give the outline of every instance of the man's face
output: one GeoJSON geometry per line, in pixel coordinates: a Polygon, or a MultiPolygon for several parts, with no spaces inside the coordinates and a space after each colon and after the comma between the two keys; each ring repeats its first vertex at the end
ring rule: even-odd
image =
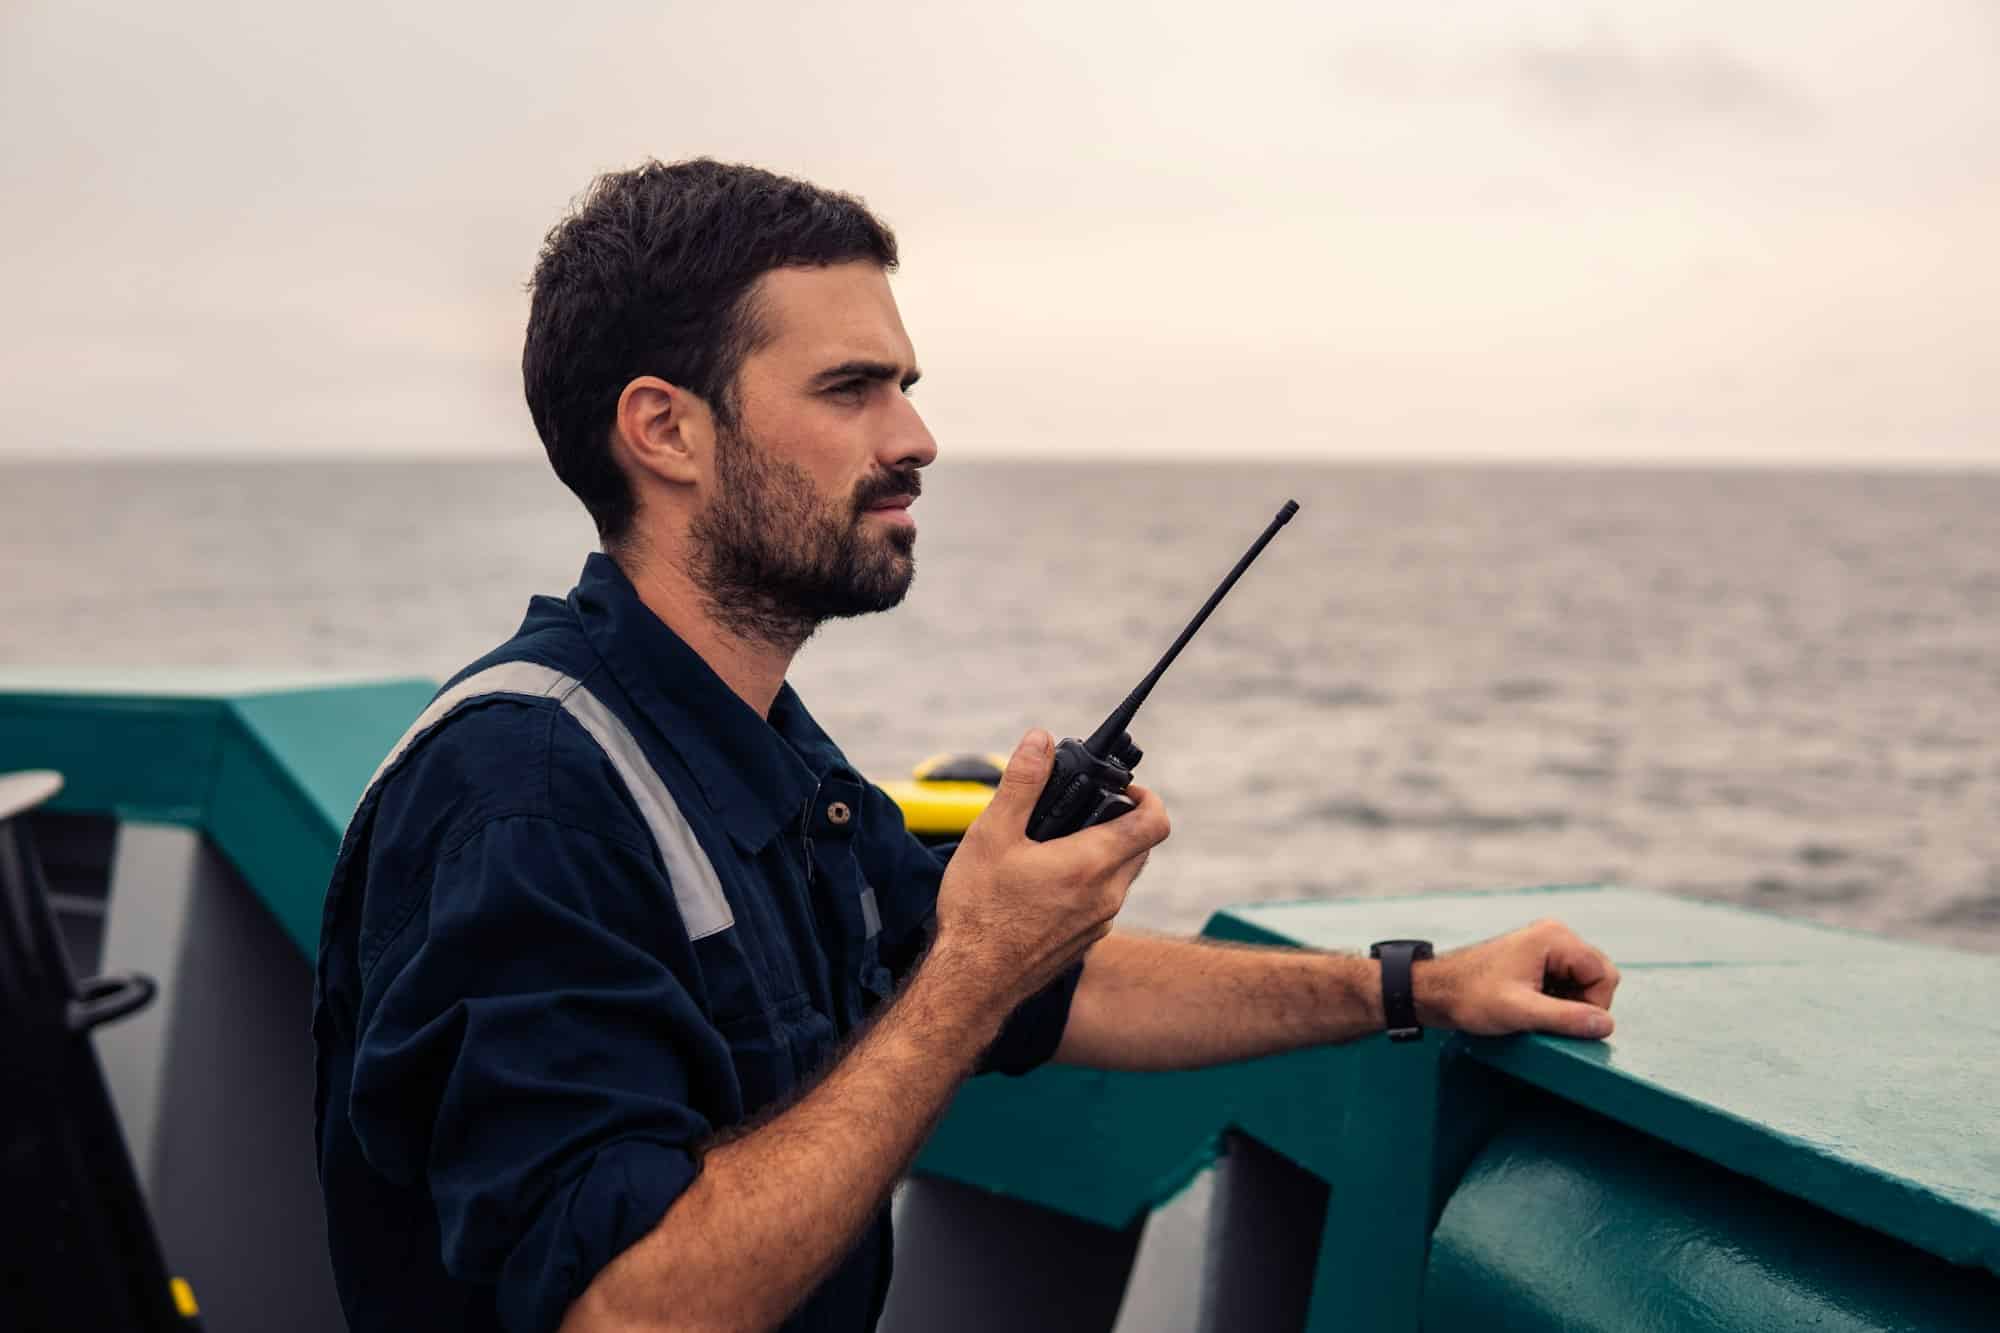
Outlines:
{"type": "Polygon", "coordinates": [[[904,394],[917,377],[913,351],[882,270],[869,262],[814,269],[783,269],[764,275],[750,295],[765,341],[745,359],[737,378],[735,427],[718,426],[712,485],[690,531],[692,563],[716,616],[737,631],[773,642],[797,644],[825,619],[888,609],[901,601],[914,574],[915,525],[907,509],[921,487],[917,470],[935,459],[936,445],[904,394]]]}

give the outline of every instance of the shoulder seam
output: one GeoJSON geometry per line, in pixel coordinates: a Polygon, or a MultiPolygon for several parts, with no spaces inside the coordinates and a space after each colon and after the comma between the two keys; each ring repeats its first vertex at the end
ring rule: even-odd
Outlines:
{"type": "Polygon", "coordinates": [[[529,810],[510,810],[490,813],[439,850],[436,860],[441,861],[456,854],[469,842],[497,823],[508,820],[537,820],[577,832],[637,853],[650,863],[657,859],[653,854],[656,850],[650,842],[640,842],[576,820],[564,818],[554,813],[529,810]]]}
{"type": "Polygon", "coordinates": [[[442,863],[462,850],[466,844],[498,823],[511,820],[531,820],[552,824],[634,853],[672,887],[666,871],[654,863],[653,849],[570,820],[532,811],[515,811],[491,814],[438,853],[429,867],[420,891],[413,895],[394,923],[375,933],[372,957],[362,963],[360,943],[357,939],[357,974],[365,986],[376,967],[408,929],[419,909],[430,901],[436,872],[442,863]]]}

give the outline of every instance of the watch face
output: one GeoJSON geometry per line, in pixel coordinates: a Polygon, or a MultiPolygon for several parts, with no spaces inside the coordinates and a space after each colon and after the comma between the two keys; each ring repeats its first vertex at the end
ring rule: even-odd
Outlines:
{"type": "Polygon", "coordinates": [[[1428,959],[1432,957],[1432,945],[1430,941],[1414,939],[1394,939],[1381,941],[1371,945],[1369,953],[1370,958],[1380,958],[1384,950],[1396,947],[1409,947],[1413,959],[1428,959]]]}

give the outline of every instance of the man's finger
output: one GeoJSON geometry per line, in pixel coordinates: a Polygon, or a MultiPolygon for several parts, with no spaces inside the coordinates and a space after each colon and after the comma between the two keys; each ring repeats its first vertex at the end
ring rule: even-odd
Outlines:
{"type": "Polygon", "coordinates": [[[1052,764],[1052,740],[1049,733],[1035,727],[1025,734],[1009,759],[987,812],[1011,833],[1024,833],[1035,804],[1048,780],[1052,764]]]}
{"type": "Polygon", "coordinates": [[[1601,969],[1597,980],[1586,985],[1581,998],[1587,1002],[1606,1009],[1611,1007],[1613,997],[1621,979],[1619,970],[1602,950],[1592,949],[1592,953],[1601,969]]]}
{"type": "Polygon", "coordinates": [[[1171,826],[1163,803],[1156,793],[1135,783],[1128,787],[1125,794],[1136,802],[1135,808],[1103,824],[1085,828],[1070,836],[1081,849],[1087,849],[1100,858],[1106,867],[1116,866],[1151,850],[1169,836],[1171,826]]]}
{"type": "Polygon", "coordinates": [[[1563,996],[1579,999],[1602,1008],[1609,1008],[1621,975],[1607,955],[1566,931],[1549,949],[1544,964],[1547,978],[1557,984],[1563,996]]]}
{"type": "Polygon", "coordinates": [[[1606,1010],[1589,1003],[1557,999],[1548,995],[1530,992],[1522,996],[1522,1016],[1524,1030],[1583,1039],[1595,1039],[1607,1036],[1613,1031],[1614,1021],[1606,1010]]]}

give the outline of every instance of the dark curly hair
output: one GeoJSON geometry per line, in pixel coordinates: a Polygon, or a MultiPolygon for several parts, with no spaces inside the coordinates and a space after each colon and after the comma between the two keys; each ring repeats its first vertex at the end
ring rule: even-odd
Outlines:
{"type": "Polygon", "coordinates": [[[898,261],[894,234],[857,198],[752,167],[700,159],[669,164],[653,161],[600,177],[546,237],[530,284],[531,304],[521,364],[527,403],[554,470],[589,510],[607,552],[627,538],[636,508],[631,483],[614,458],[609,433],[619,396],[633,378],[652,374],[702,397],[726,428],[735,422],[734,376],[762,336],[746,297],[758,277],[772,269],[866,260],[892,270],[898,261]]]}

